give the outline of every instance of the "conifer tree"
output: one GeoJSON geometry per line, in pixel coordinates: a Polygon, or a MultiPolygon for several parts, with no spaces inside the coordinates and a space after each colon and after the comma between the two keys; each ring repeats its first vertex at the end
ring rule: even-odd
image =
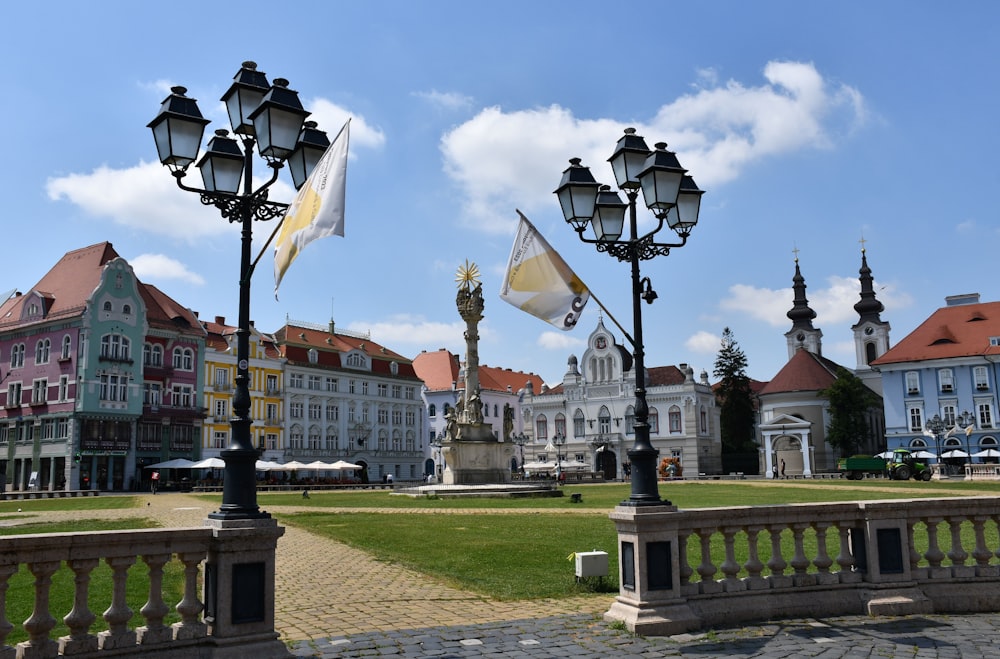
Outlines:
{"type": "Polygon", "coordinates": [[[838,371],[838,377],[831,385],[817,394],[827,399],[829,406],[830,421],[826,431],[826,442],[838,450],[841,457],[847,457],[857,452],[858,448],[871,431],[867,420],[869,409],[878,404],[877,396],[857,377],[842,366],[838,371]]]}
{"type": "Polygon", "coordinates": [[[746,371],[748,360],[736,341],[730,328],[726,327],[723,333],[720,351],[715,362],[713,374],[720,380],[715,394],[720,404],[720,418],[723,454],[751,451],[756,449],[755,432],[755,421],[756,417],[752,389],[746,371]]]}

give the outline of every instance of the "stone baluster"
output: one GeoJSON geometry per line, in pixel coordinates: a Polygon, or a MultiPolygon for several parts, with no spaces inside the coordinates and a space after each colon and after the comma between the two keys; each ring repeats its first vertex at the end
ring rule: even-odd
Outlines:
{"type": "Polygon", "coordinates": [[[690,530],[682,529],[678,529],[678,538],[679,580],[682,593],[687,594],[697,593],[697,584],[693,583],[692,578],[694,570],[688,560],[688,550],[689,540],[692,534],[690,530]]]}
{"type": "Polygon", "coordinates": [[[796,575],[805,575],[811,561],[805,556],[804,545],[804,531],[810,526],[805,523],[796,523],[791,525],[794,543],[794,554],[790,562],[790,564],[796,575]]]}
{"type": "Polygon", "coordinates": [[[128,630],[127,625],[133,614],[132,610],[128,607],[126,599],[127,574],[129,569],[135,562],[135,556],[105,557],[106,562],[112,570],[113,591],[111,604],[103,616],[108,625],[108,630],[98,633],[98,649],[107,650],[132,646],[136,644],[135,632],[128,630]]]}
{"type": "Polygon", "coordinates": [[[924,519],[926,527],[928,543],[928,549],[924,556],[932,569],[940,568],[942,562],[945,557],[939,546],[938,539],[938,525],[942,522],[942,518],[938,517],[929,517],[924,519]]]}
{"type": "Polygon", "coordinates": [[[15,563],[5,563],[0,565],[0,659],[14,659],[15,655],[15,649],[6,644],[6,640],[14,626],[7,618],[6,611],[6,596],[9,586],[9,580],[12,575],[17,572],[19,566],[15,563]]]}
{"type": "Polygon", "coordinates": [[[51,576],[60,568],[61,561],[44,561],[35,563],[28,563],[27,567],[35,578],[34,585],[34,607],[31,615],[23,624],[23,628],[28,632],[29,640],[18,644],[17,649],[17,656],[26,658],[31,657],[46,657],[55,656],[58,650],[56,642],[49,638],[50,631],[54,628],[56,621],[49,611],[51,582],[51,576]]]}
{"type": "Polygon", "coordinates": [[[989,562],[993,555],[987,546],[985,535],[985,523],[989,519],[987,516],[977,515],[972,518],[975,540],[975,547],[972,553],[977,565],[977,573],[982,572],[983,569],[989,567],[989,562]]]}
{"type": "Polygon", "coordinates": [[[768,527],[771,543],[771,555],[767,563],[767,565],[772,577],[779,577],[784,575],[784,572],[787,567],[787,563],[782,556],[781,539],[781,534],[784,528],[779,525],[770,525],[768,527]]]}
{"type": "Polygon", "coordinates": [[[725,551],[725,559],[719,567],[724,576],[725,585],[726,591],[736,591],[745,589],[743,583],[737,578],[741,567],[736,559],[735,552],[735,536],[741,529],[738,527],[727,526],[721,528],[725,551]]]}
{"type": "Polygon", "coordinates": [[[97,637],[88,632],[96,619],[96,615],[90,610],[88,604],[89,587],[92,571],[99,565],[99,558],[87,558],[85,559],[72,559],[66,562],[74,574],[74,597],[73,608],[63,619],[71,634],[59,638],[59,654],[64,655],[80,654],[97,650],[97,637]]]}
{"type": "Polygon", "coordinates": [[[701,577],[701,582],[707,582],[712,581],[715,574],[718,570],[712,561],[711,554],[711,539],[714,529],[708,528],[700,529],[695,532],[699,538],[701,550],[701,562],[697,568],[697,572],[701,577]]]}
{"type": "Polygon", "coordinates": [[[148,567],[149,589],[147,602],[140,608],[140,614],[146,619],[146,624],[136,630],[136,637],[139,645],[149,645],[166,642],[172,640],[172,630],[163,624],[163,619],[169,612],[169,608],[164,601],[162,596],[163,566],[171,559],[171,553],[143,555],[142,558],[148,567]]]}
{"type": "Polygon", "coordinates": [[[207,626],[198,618],[205,607],[198,597],[198,586],[199,566],[206,556],[205,552],[181,553],[179,557],[184,566],[185,580],[184,595],[181,601],[177,604],[176,609],[182,620],[172,625],[174,639],[180,640],[204,637],[207,633],[207,626]]]}
{"type": "Polygon", "coordinates": [[[815,531],[817,546],[817,554],[812,563],[817,569],[820,574],[830,574],[830,566],[834,563],[828,552],[826,542],[827,530],[831,525],[825,522],[817,522],[812,525],[815,531]]]}
{"type": "Polygon", "coordinates": [[[753,525],[746,528],[748,547],[748,557],[743,567],[747,571],[749,580],[755,582],[761,579],[761,574],[763,570],[764,566],[759,557],[759,550],[758,541],[760,532],[764,528],[761,526],[753,525]]]}
{"type": "Polygon", "coordinates": [[[965,562],[968,558],[968,554],[962,545],[961,533],[961,529],[963,518],[959,517],[949,517],[947,521],[951,534],[951,547],[947,555],[953,566],[964,566],[965,562]]]}
{"type": "Polygon", "coordinates": [[[851,552],[849,540],[849,534],[850,522],[838,522],[836,525],[839,535],[839,552],[835,560],[839,567],[842,573],[848,573],[852,571],[856,563],[855,558],[851,552]]]}

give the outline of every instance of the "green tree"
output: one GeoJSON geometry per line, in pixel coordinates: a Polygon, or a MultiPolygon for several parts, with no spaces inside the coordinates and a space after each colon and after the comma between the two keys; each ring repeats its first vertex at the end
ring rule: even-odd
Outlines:
{"type": "Polygon", "coordinates": [[[841,457],[847,457],[856,453],[864,438],[868,436],[870,430],[867,418],[871,408],[878,405],[878,396],[867,387],[863,382],[847,369],[840,367],[837,373],[837,379],[828,387],[817,394],[828,400],[830,421],[826,429],[826,442],[839,451],[841,457]]]}
{"type": "Polygon", "coordinates": [[[756,450],[755,433],[756,416],[754,402],[754,397],[749,378],[746,373],[748,360],[736,341],[730,328],[726,327],[723,333],[720,350],[715,361],[713,375],[720,379],[716,391],[716,397],[720,405],[720,418],[723,454],[756,450]]]}

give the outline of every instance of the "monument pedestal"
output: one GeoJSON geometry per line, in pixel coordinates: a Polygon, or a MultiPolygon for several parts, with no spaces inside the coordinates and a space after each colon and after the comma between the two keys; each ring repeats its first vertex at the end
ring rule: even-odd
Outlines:
{"type": "Polygon", "coordinates": [[[463,485],[509,483],[511,479],[511,459],[513,455],[513,444],[499,442],[493,434],[491,426],[484,424],[458,424],[458,438],[449,438],[442,442],[442,454],[446,464],[442,479],[445,485],[463,485]]]}

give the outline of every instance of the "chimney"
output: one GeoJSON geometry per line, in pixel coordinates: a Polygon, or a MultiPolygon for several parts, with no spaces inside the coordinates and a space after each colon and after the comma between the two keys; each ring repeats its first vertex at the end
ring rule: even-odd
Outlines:
{"type": "Polygon", "coordinates": [[[225,325],[225,316],[215,316],[215,323],[221,325],[225,325]]]}

